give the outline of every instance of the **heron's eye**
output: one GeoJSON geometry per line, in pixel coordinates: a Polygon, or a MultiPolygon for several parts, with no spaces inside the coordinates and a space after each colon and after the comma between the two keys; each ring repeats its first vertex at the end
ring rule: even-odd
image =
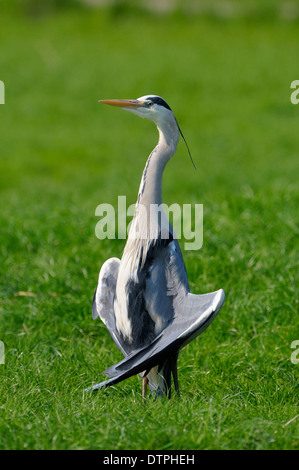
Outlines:
{"type": "Polygon", "coordinates": [[[154,103],[150,101],[149,103],[148,101],[148,105],[149,107],[153,106],[154,103]]]}

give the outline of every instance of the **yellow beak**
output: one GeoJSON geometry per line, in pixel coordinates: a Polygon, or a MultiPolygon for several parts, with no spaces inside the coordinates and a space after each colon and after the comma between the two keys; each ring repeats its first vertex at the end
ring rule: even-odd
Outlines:
{"type": "Polygon", "coordinates": [[[143,101],[124,99],[108,99],[104,100],[99,100],[99,102],[105,104],[117,107],[126,108],[136,108],[140,107],[144,105],[144,103],[143,101]]]}

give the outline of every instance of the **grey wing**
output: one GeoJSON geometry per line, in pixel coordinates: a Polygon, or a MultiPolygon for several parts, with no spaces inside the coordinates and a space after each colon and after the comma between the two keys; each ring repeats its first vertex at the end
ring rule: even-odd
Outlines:
{"type": "Polygon", "coordinates": [[[94,390],[115,384],[131,376],[152,368],[166,360],[170,356],[174,354],[206,329],[216,316],[222,307],[225,299],[224,291],[221,288],[219,291],[201,295],[195,295],[188,293],[177,308],[176,314],[174,319],[150,345],[130,354],[122,361],[106,370],[105,374],[113,378],[91,387],[94,390]]]}
{"type": "Polygon", "coordinates": [[[144,295],[145,304],[147,311],[154,322],[156,334],[158,334],[173,320],[175,312],[175,305],[183,299],[189,291],[189,287],[187,275],[184,262],[182,256],[177,240],[174,240],[164,248],[158,251],[151,265],[147,274],[146,285],[144,295]]]}
{"type": "Polygon", "coordinates": [[[169,246],[169,261],[167,264],[166,274],[167,282],[167,294],[173,297],[174,301],[176,302],[184,298],[186,294],[190,291],[187,274],[184,261],[182,255],[178,242],[175,238],[169,246]]]}
{"type": "Polygon", "coordinates": [[[92,316],[94,320],[99,316],[100,318],[106,326],[117,347],[126,355],[124,343],[116,328],[114,308],[114,303],[117,279],[120,261],[118,258],[109,258],[103,265],[100,271],[99,276],[98,284],[94,294],[92,309],[92,316]]]}
{"type": "Polygon", "coordinates": [[[159,321],[166,324],[157,334],[156,338],[148,345],[132,352],[122,361],[106,370],[105,374],[112,378],[92,387],[93,390],[115,384],[131,376],[142,372],[163,363],[169,356],[173,355],[205,330],[214,319],[222,307],[225,299],[225,295],[222,289],[208,294],[196,295],[190,293],[186,270],[177,240],[173,240],[163,252],[164,260],[164,266],[159,257],[155,258],[146,283],[145,300],[150,308],[149,314],[161,317],[159,321]]]}

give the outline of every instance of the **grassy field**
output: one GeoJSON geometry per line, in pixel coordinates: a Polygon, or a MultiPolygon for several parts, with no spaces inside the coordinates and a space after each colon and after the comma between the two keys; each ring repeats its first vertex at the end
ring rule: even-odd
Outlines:
{"type": "Polygon", "coordinates": [[[291,363],[291,343],[299,338],[298,305],[298,191],[299,107],[290,103],[290,82],[299,78],[298,65],[299,43],[298,22],[274,18],[224,19],[173,14],[163,16],[133,11],[73,9],[39,17],[23,17],[9,13],[0,15],[0,78],[5,84],[6,104],[0,107],[0,180],[1,200],[0,223],[0,339],[5,344],[5,364],[0,365],[0,449],[295,449],[299,447],[298,386],[299,365],[291,363]],[[182,399],[152,401],[142,405],[140,380],[136,377],[94,395],[82,393],[84,388],[104,378],[103,370],[122,358],[102,323],[91,318],[91,303],[99,269],[108,256],[121,256],[124,240],[98,240],[95,235],[95,209],[102,201],[116,205],[118,195],[127,195],[128,205],[135,202],[143,166],[158,137],[153,124],[118,110],[98,105],[99,98],[133,98],[150,93],[162,95],[173,109],[188,142],[198,170],[194,172],[183,142],[164,173],[163,193],[165,203],[202,203],[204,207],[204,242],[201,250],[183,253],[193,293],[203,293],[221,288],[227,293],[224,308],[206,332],[183,350],[178,361],[182,399]]]}

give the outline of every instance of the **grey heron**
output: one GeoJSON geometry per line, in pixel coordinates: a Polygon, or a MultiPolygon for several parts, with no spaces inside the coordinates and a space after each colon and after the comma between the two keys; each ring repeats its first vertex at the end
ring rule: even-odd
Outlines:
{"type": "Polygon", "coordinates": [[[104,373],[111,378],[90,388],[94,390],[112,385],[136,374],[141,374],[143,378],[142,396],[145,400],[147,383],[156,396],[171,395],[171,374],[173,378],[175,390],[179,395],[177,363],[179,350],[205,330],[220,310],[224,302],[225,295],[222,289],[211,293],[195,295],[190,292],[187,274],[181,251],[173,229],[161,207],[162,201],[162,176],[166,164],[175,153],[181,132],[173,112],[164,99],[156,95],[146,95],[134,100],[100,100],[101,103],[121,108],[156,123],[159,133],[158,143],[148,158],[142,176],[135,211],[121,260],[117,258],[108,259],[101,268],[92,306],[92,314],[94,319],[99,316],[106,326],[112,338],[125,357],[121,362],[107,369],[104,373]],[[159,216],[155,211],[151,211],[152,207],[159,208],[159,216]]]}

